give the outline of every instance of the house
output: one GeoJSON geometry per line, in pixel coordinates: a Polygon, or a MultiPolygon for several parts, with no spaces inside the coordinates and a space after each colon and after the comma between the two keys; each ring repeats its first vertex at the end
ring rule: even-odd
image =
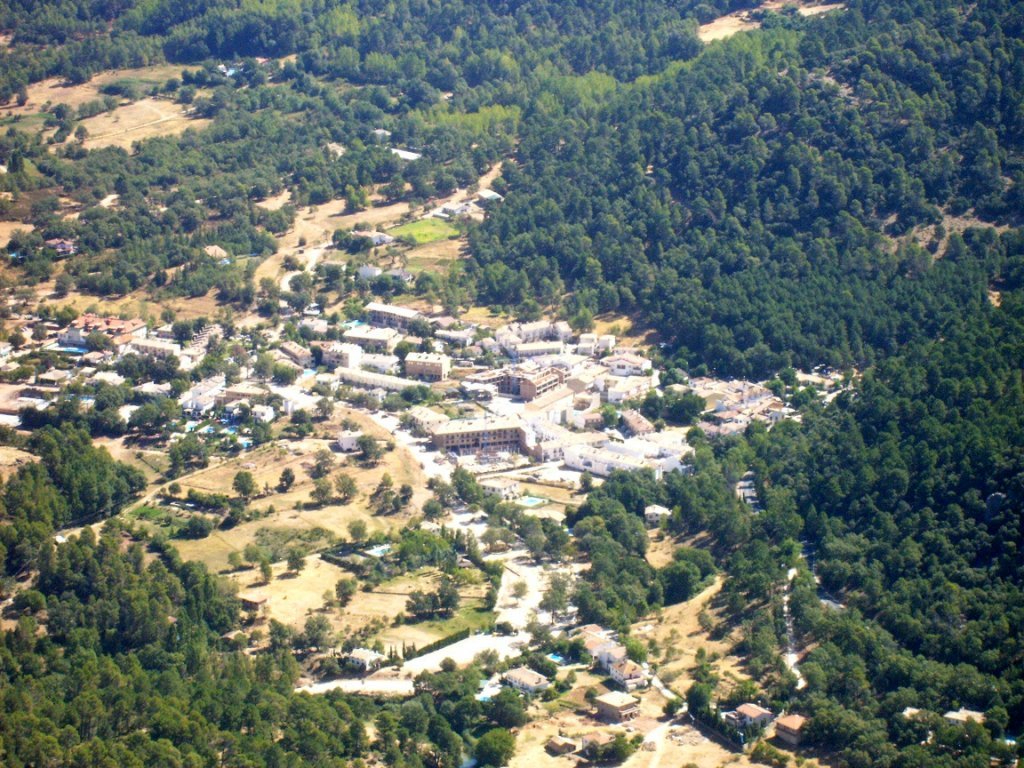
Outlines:
{"type": "Polygon", "coordinates": [[[652,370],[652,362],[648,359],[634,353],[620,352],[606,357],[601,361],[610,371],[615,376],[641,376],[648,373],[652,370]]]}
{"type": "Polygon", "coordinates": [[[601,666],[608,670],[616,664],[626,661],[628,657],[626,649],[624,646],[618,643],[609,641],[597,648],[596,654],[592,654],[601,666]]]}
{"type": "Polygon", "coordinates": [[[654,433],[655,429],[654,425],[645,417],[640,413],[633,409],[626,409],[621,416],[623,425],[629,435],[638,436],[654,433]]]}
{"type": "Polygon", "coordinates": [[[147,328],[145,322],[138,318],[123,320],[113,317],[102,317],[89,312],[77,318],[65,328],[58,333],[58,343],[63,346],[78,347],[86,347],[86,340],[91,333],[99,333],[109,338],[115,347],[121,347],[129,343],[133,339],[145,338],[147,334],[147,328]]]}
{"type": "Polygon", "coordinates": [[[508,685],[523,693],[531,695],[544,691],[550,686],[550,681],[544,676],[525,666],[521,666],[507,671],[503,678],[508,685]]]}
{"type": "Polygon", "coordinates": [[[239,594],[239,599],[243,610],[251,612],[261,611],[265,608],[268,602],[269,598],[265,596],[259,596],[248,594],[239,594]]]}
{"type": "Polygon", "coordinates": [[[582,736],[581,752],[589,756],[595,755],[599,749],[612,743],[615,739],[616,734],[605,731],[596,731],[582,736]]]}
{"type": "Polygon", "coordinates": [[[70,371],[59,369],[53,369],[37,375],[35,383],[53,386],[59,385],[69,380],[72,375],[70,371]]]}
{"type": "Polygon", "coordinates": [[[336,440],[337,445],[339,450],[346,453],[350,453],[358,450],[358,440],[363,434],[356,430],[345,430],[340,432],[336,440]]]}
{"type": "Polygon", "coordinates": [[[133,392],[143,397],[150,398],[168,397],[171,393],[171,386],[169,382],[159,384],[151,381],[148,381],[133,388],[133,392]]]}
{"type": "Polygon", "coordinates": [[[743,703],[734,711],[722,713],[722,719],[731,726],[740,729],[756,726],[762,727],[771,722],[774,716],[771,711],[752,703],[743,703]]]}
{"type": "Polygon", "coordinates": [[[792,746],[798,746],[802,738],[804,728],[807,722],[807,718],[801,715],[795,714],[791,714],[778,718],[775,723],[776,731],[776,737],[783,742],[792,746]]]}
{"type": "Polygon", "coordinates": [[[451,360],[447,355],[421,352],[410,352],[405,358],[405,374],[411,378],[418,378],[430,381],[441,381],[447,379],[451,370],[451,360]]]}
{"type": "Polygon", "coordinates": [[[368,672],[379,668],[387,659],[385,655],[369,649],[363,648],[356,648],[347,655],[346,660],[348,664],[359,669],[364,672],[368,672]]]}
{"type": "Polygon", "coordinates": [[[655,528],[659,527],[662,521],[671,517],[672,511],[664,506],[653,504],[645,507],[644,515],[646,527],[655,528]]]}
{"type": "Polygon", "coordinates": [[[545,748],[548,753],[556,756],[570,754],[576,751],[578,746],[575,740],[566,737],[559,734],[552,737],[545,743],[545,748]]]}
{"type": "Polygon", "coordinates": [[[594,700],[597,717],[612,722],[619,723],[631,720],[639,715],[639,700],[626,693],[615,691],[598,696],[594,700]]]}
{"type": "Polygon", "coordinates": [[[385,271],[384,275],[397,279],[403,282],[404,284],[409,285],[413,284],[415,280],[415,275],[407,270],[399,268],[394,268],[385,271]]]}
{"type": "Polygon", "coordinates": [[[308,349],[293,341],[286,341],[281,344],[279,348],[282,353],[298,365],[304,368],[309,368],[313,363],[313,358],[312,353],[308,349]]]}
{"type": "Polygon", "coordinates": [[[648,391],[657,387],[659,382],[659,375],[655,372],[650,375],[636,376],[613,376],[601,377],[595,380],[595,387],[602,392],[604,400],[613,404],[619,404],[631,400],[642,398],[648,391]]]}
{"type": "Polygon", "coordinates": [[[966,725],[967,722],[972,720],[977,723],[983,725],[986,720],[984,713],[963,708],[958,709],[960,710],[946,712],[943,717],[946,722],[953,725],[966,725]]]}
{"type": "Polygon", "coordinates": [[[356,270],[357,278],[368,281],[380,276],[383,272],[382,268],[372,265],[362,265],[356,270]]]}
{"type": "Polygon", "coordinates": [[[273,422],[276,416],[275,410],[272,406],[266,405],[254,405],[251,409],[251,414],[253,419],[259,422],[265,423],[269,423],[273,422]]]}
{"type": "Polygon", "coordinates": [[[609,673],[611,678],[620,686],[628,692],[647,686],[647,677],[642,667],[632,660],[626,659],[625,660],[614,663],[609,667],[609,673]]]}
{"type": "Polygon", "coordinates": [[[65,257],[75,255],[78,251],[77,244],[71,240],[54,238],[56,239],[49,239],[45,241],[46,246],[53,249],[59,257],[65,257]]]}
{"type": "Polygon", "coordinates": [[[308,329],[313,335],[325,335],[329,329],[329,323],[324,318],[307,316],[299,323],[300,328],[308,329]]]}
{"type": "Polygon", "coordinates": [[[489,189],[482,189],[478,194],[478,204],[482,206],[502,201],[505,198],[500,194],[489,189]]]}
{"type": "Polygon", "coordinates": [[[479,481],[479,485],[482,491],[487,495],[497,497],[505,501],[512,501],[520,497],[522,494],[520,483],[515,479],[507,477],[495,477],[484,479],[479,481]]]}
{"type": "MultiPolygon", "coordinates": [[[[362,230],[355,230],[351,233],[353,237],[367,239],[376,247],[393,243],[396,238],[383,232],[362,230]]],[[[359,277],[366,279],[371,279],[380,275],[382,271],[376,267],[361,267],[358,273],[359,277]],[[376,274],[363,274],[362,269],[376,270],[376,274]]]]}

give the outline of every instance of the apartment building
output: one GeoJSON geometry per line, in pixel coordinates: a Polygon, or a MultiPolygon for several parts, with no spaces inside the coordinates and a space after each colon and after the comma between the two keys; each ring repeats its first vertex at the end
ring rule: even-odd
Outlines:
{"type": "Polygon", "coordinates": [[[374,302],[369,302],[365,308],[370,323],[376,326],[401,329],[407,329],[411,322],[424,316],[418,311],[410,308],[374,302]]]}
{"type": "Polygon", "coordinates": [[[461,454],[492,454],[502,452],[521,452],[525,446],[525,431],[520,421],[504,418],[455,419],[432,430],[432,442],[439,451],[461,454]]]}
{"type": "Polygon", "coordinates": [[[443,381],[449,377],[451,369],[451,360],[447,355],[431,353],[411,352],[405,358],[405,372],[408,377],[430,381],[443,381]]]}

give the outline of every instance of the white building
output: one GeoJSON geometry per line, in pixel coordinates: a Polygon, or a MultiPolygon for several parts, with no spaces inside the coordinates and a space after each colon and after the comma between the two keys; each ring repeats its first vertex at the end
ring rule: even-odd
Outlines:
{"type": "Polygon", "coordinates": [[[251,416],[257,421],[265,423],[272,423],[276,416],[274,408],[268,405],[254,405],[251,409],[251,416]]]}
{"type": "Polygon", "coordinates": [[[364,672],[368,672],[379,668],[387,660],[386,656],[370,649],[362,648],[355,648],[346,658],[347,662],[352,666],[358,668],[364,672]]]}
{"type": "Polygon", "coordinates": [[[635,662],[628,659],[612,663],[608,669],[610,677],[619,685],[628,692],[647,686],[647,677],[643,668],[635,662]]]}
{"type": "Polygon", "coordinates": [[[510,686],[521,692],[531,695],[544,691],[549,687],[550,683],[546,677],[525,666],[521,666],[505,672],[504,681],[510,686]]]}
{"type": "Polygon", "coordinates": [[[521,484],[513,478],[505,477],[495,477],[483,479],[478,482],[485,495],[494,496],[506,501],[513,501],[522,495],[521,484]]]}
{"type": "Polygon", "coordinates": [[[648,359],[633,353],[622,352],[607,356],[600,362],[607,367],[613,376],[641,376],[649,373],[652,369],[652,362],[648,359]]]}
{"type": "Polygon", "coordinates": [[[659,527],[662,521],[671,517],[672,511],[664,506],[654,504],[646,506],[644,514],[646,526],[650,528],[655,528],[659,527]]]}
{"type": "Polygon", "coordinates": [[[354,430],[344,430],[338,434],[336,441],[339,450],[346,453],[355,452],[358,448],[358,441],[361,436],[361,432],[354,430]]]}
{"type": "Polygon", "coordinates": [[[335,342],[322,347],[322,360],[324,364],[333,367],[360,368],[362,363],[363,349],[356,344],[343,342],[335,342]]]}

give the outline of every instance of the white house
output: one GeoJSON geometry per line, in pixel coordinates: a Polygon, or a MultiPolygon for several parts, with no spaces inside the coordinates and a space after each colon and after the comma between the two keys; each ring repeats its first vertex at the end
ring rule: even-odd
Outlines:
{"type": "Polygon", "coordinates": [[[626,659],[612,664],[608,669],[610,676],[614,681],[628,692],[647,686],[647,677],[642,667],[632,660],[626,659]]]}
{"type": "Polygon", "coordinates": [[[661,521],[671,517],[672,511],[664,506],[654,504],[646,506],[644,513],[645,521],[648,528],[655,528],[661,525],[661,521]]]}
{"type": "Polygon", "coordinates": [[[251,409],[251,414],[254,419],[260,422],[267,423],[273,422],[276,416],[274,408],[268,405],[254,405],[251,409]]]}
{"type": "Polygon", "coordinates": [[[640,376],[649,373],[652,369],[652,362],[648,359],[636,354],[625,352],[621,352],[607,356],[601,361],[610,371],[614,376],[640,376]]]}
{"type": "Polygon", "coordinates": [[[546,677],[525,666],[521,666],[510,670],[504,674],[504,681],[512,687],[524,693],[532,695],[541,692],[549,687],[550,683],[546,677]]]}
{"type": "Polygon", "coordinates": [[[346,453],[355,452],[358,448],[358,441],[361,436],[361,432],[354,430],[344,430],[338,434],[336,441],[339,450],[346,453]]]}
{"type": "Polygon", "coordinates": [[[370,649],[362,648],[357,648],[348,654],[346,659],[351,666],[356,667],[365,672],[377,669],[387,660],[386,656],[370,649]]]}

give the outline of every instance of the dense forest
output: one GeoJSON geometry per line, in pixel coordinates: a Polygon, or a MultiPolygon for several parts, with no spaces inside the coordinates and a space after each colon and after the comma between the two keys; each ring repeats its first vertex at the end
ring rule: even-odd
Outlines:
{"type": "MultiPolygon", "coordinates": [[[[692,596],[717,572],[724,573],[723,605],[743,637],[741,649],[769,704],[809,714],[808,741],[847,766],[970,768],[1011,760],[1005,739],[1024,727],[1022,516],[1024,501],[1024,240],[1018,228],[1024,205],[1024,6],[1011,0],[851,0],[844,11],[809,20],[789,11],[765,14],[761,31],[703,49],[696,25],[748,3],[640,0],[400,2],[309,0],[8,0],[0,3],[0,27],[13,33],[0,58],[0,99],[18,101],[29,84],[54,75],[78,83],[105,69],[171,62],[183,69],[154,94],[187,105],[208,127],[119,149],[87,150],[69,139],[83,113],[52,104],[45,116],[62,144],[57,148],[12,126],[0,139],[0,192],[31,196],[34,231],[9,246],[27,283],[47,278],[56,258],[44,239],[75,236],[83,252],[67,263],[65,285],[99,296],[134,290],[197,297],[216,287],[222,300],[246,308],[258,300],[253,270],[293,221],[295,207],[266,212],[254,203],[288,188],[295,206],[345,198],[358,211],[372,190],[389,200],[422,201],[471,183],[496,160],[509,159],[497,187],[506,199],[469,231],[470,259],[417,285],[449,306],[492,305],[520,313],[546,306],[584,328],[597,312],[625,314],[656,331],[670,370],[766,378],[789,366],[859,367],[860,382],[826,406],[813,401],[796,421],[714,441],[692,432],[693,473],[614,475],[570,515],[573,538],[557,545],[590,560],[573,596],[582,618],[625,630],[639,617],[692,596]],[[643,509],[654,502],[673,509],[668,533],[706,537],[707,548],[681,547],[662,569],[647,563],[643,509]],[[781,597],[787,589],[800,645],[813,649],[802,664],[803,688],[779,657],[787,635],[781,597]],[[736,499],[732,485],[753,469],[765,510],[757,516],[736,499]],[[962,706],[986,712],[985,727],[946,728],[940,712],[962,706]],[[379,127],[424,157],[406,165],[372,138],[379,127]],[[76,222],[58,215],[62,194],[87,207],[76,222]],[[210,243],[227,249],[229,264],[204,253],[210,243]],[[120,195],[117,211],[96,205],[110,193],[120,195]],[[931,713],[911,721],[900,714],[909,706],[931,713]]],[[[220,638],[239,623],[238,602],[199,566],[181,562],[167,542],[130,543],[114,523],[55,546],[54,532],[114,516],[145,487],[141,475],[92,445],[82,416],[13,441],[37,455],[0,486],[0,562],[7,579],[20,579],[16,627],[0,635],[0,762],[6,765],[340,765],[377,756],[388,766],[457,768],[474,749],[484,765],[500,762],[523,713],[474,701],[483,669],[447,670],[424,681],[423,693],[403,704],[293,694],[298,671],[284,629],[277,626],[267,653],[246,657],[220,638]]],[[[530,524],[518,516],[502,522],[525,533],[530,524]]]]}

